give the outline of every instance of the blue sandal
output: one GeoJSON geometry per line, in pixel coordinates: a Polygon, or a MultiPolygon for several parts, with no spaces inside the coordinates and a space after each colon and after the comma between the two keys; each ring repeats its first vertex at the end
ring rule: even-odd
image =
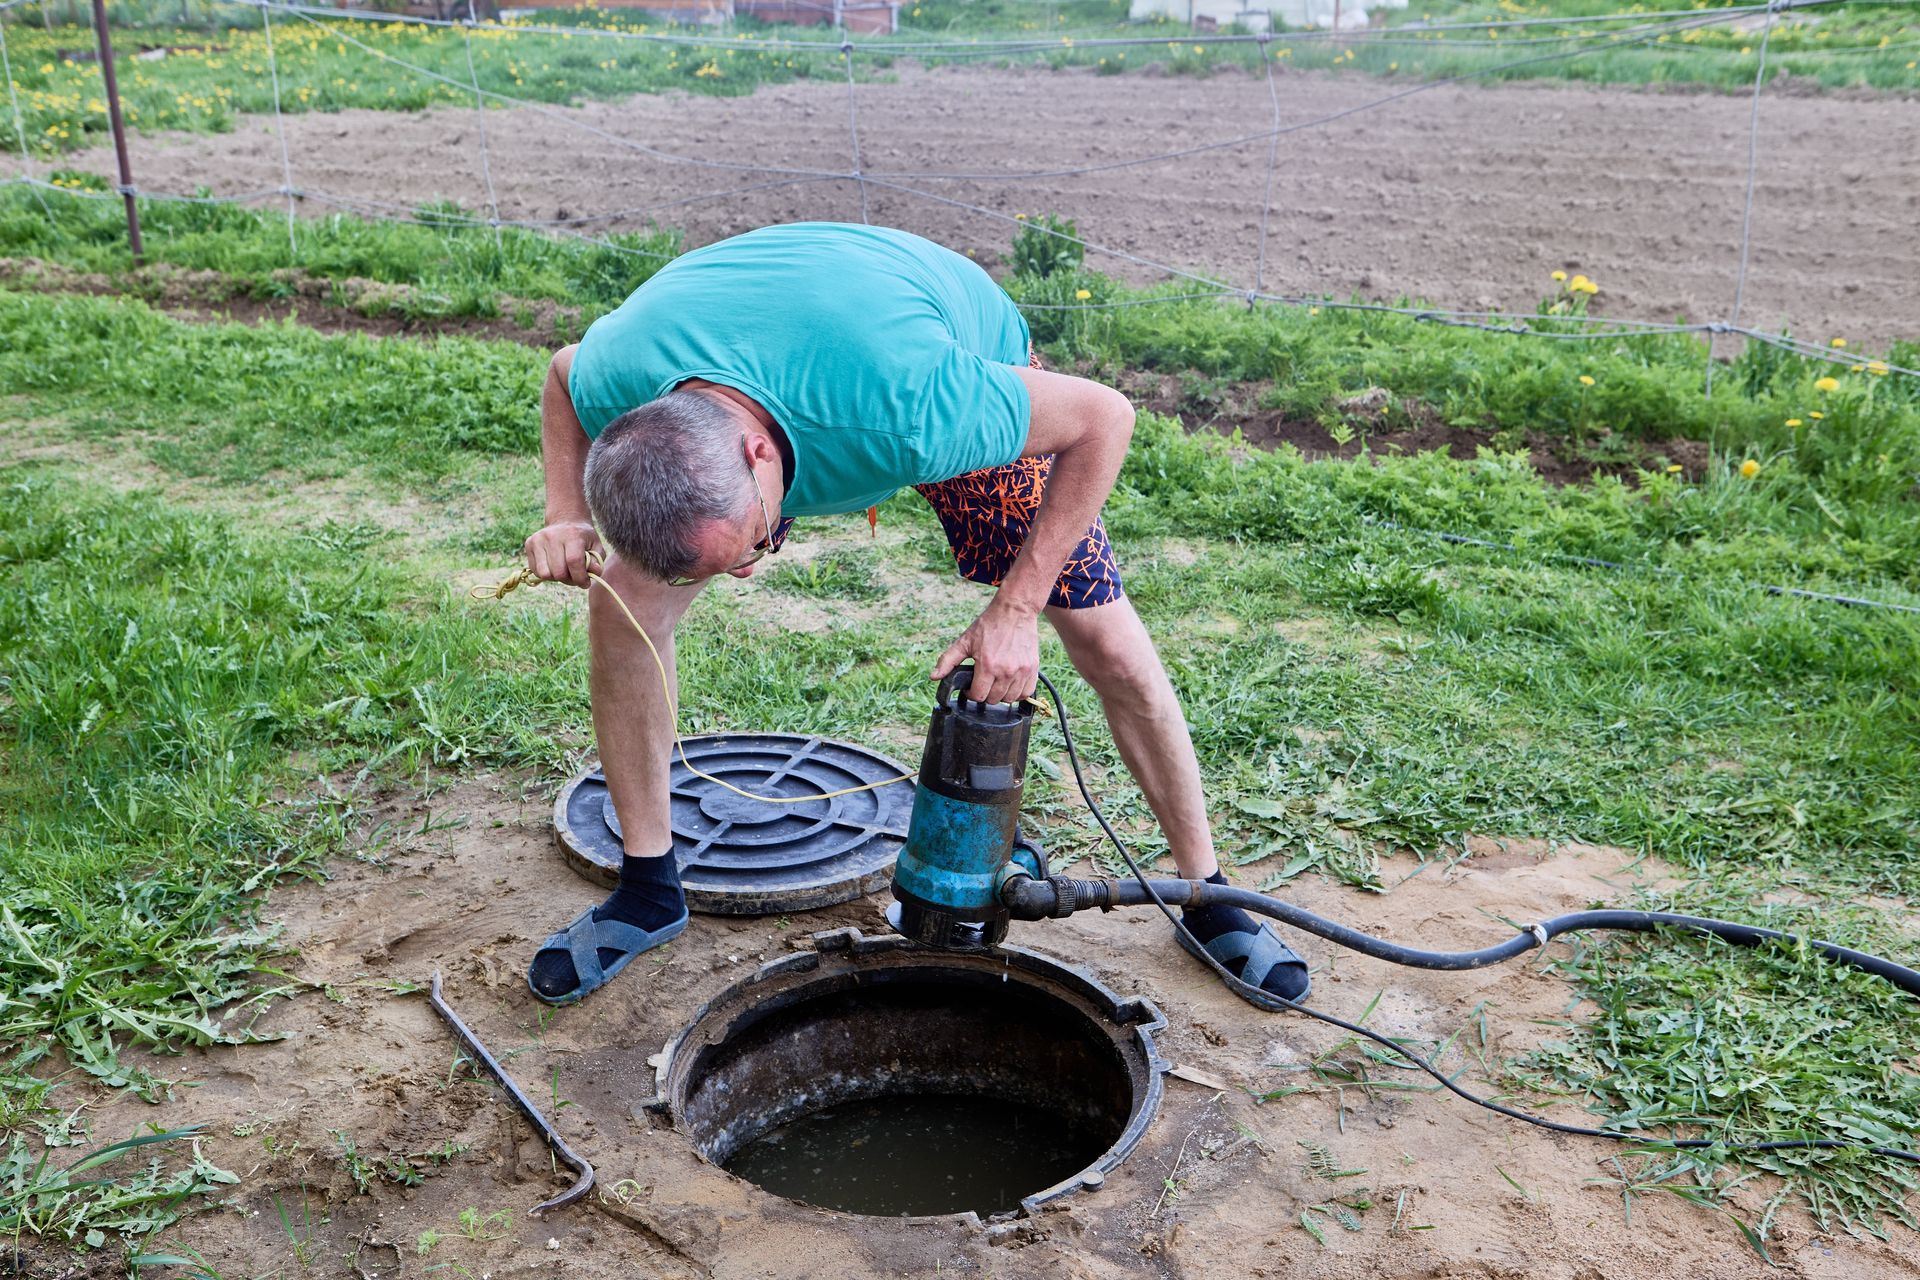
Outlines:
{"type": "MultiPolygon", "coordinates": [[[[1221,934],[1204,946],[1204,952],[1224,965],[1245,958],[1239,977],[1219,975],[1230,990],[1257,1007],[1270,1011],[1286,1011],[1307,998],[1311,987],[1307,962],[1285,944],[1270,923],[1263,923],[1256,932],[1235,931],[1221,934]],[[1290,1001],[1263,989],[1264,982],[1276,967],[1297,966],[1303,983],[1301,991],[1290,1001]]],[[[1181,947],[1205,963],[1202,951],[1185,929],[1177,929],[1175,936],[1181,947]]]]}
{"type": "Polygon", "coordinates": [[[534,986],[530,964],[527,980],[530,991],[543,1002],[558,1006],[573,1004],[618,976],[635,957],[678,936],[688,924],[689,914],[684,910],[677,920],[651,931],[616,920],[594,921],[592,908],[588,908],[564,929],[549,936],[533,956],[534,965],[542,954],[558,950],[569,953],[579,983],[571,991],[556,997],[545,996],[534,986]],[[602,949],[618,951],[620,957],[603,970],[598,957],[602,949]]]}

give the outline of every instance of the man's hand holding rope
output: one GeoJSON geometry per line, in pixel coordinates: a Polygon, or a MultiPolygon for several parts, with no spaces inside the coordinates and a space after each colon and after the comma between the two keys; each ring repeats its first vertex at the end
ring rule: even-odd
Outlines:
{"type": "Polygon", "coordinates": [[[564,582],[583,589],[589,586],[590,556],[597,563],[605,559],[596,527],[589,521],[567,520],[550,524],[529,537],[523,546],[528,571],[538,580],[564,582]]]}

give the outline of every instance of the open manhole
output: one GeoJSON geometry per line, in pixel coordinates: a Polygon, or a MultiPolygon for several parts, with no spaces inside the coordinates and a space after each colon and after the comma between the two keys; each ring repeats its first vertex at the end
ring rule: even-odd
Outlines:
{"type": "MultiPolygon", "coordinates": [[[[911,780],[799,803],[771,803],[736,793],[694,773],[686,763],[757,796],[813,796],[898,778],[910,771],[895,760],[853,744],[797,734],[713,734],[685,739],[685,761],[675,752],[669,782],[674,849],[690,909],[713,914],[763,915],[815,909],[856,899],[886,886],[905,836],[915,790],[911,780]]],[[[598,883],[614,886],[624,851],[620,823],[601,772],[592,768],[569,783],[556,800],[554,819],[557,846],[577,872],[598,883]]]]}
{"type": "Polygon", "coordinates": [[[983,1218],[1020,1212],[1079,1189],[1098,1187],[1141,1139],[1161,1105],[1163,1063],[1151,1037],[1166,1024],[1151,1001],[1121,998],[1076,969],[1019,948],[968,954],[923,949],[899,937],[867,938],[850,929],[815,936],[815,951],[774,960],[705,1005],[659,1059],[655,1110],[665,1110],[704,1158],[774,1193],[820,1207],[860,1214],[922,1216],[973,1213],[983,1218]]]}

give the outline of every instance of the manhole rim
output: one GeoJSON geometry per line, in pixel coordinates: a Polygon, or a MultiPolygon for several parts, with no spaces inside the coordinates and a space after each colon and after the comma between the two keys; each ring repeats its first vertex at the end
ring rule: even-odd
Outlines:
{"type": "MultiPolygon", "coordinates": [[[[857,900],[884,889],[891,883],[893,864],[905,839],[904,834],[876,837],[895,841],[890,857],[872,869],[804,889],[784,890],[775,901],[744,894],[734,894],[687,885],[688,906],[697,913],[728,916],[761,916],[815,910],[857,900]]],[[[589,784],[605,786],[601,762],[595,757],[561,787],[555,797],[552,816],[555,846],[570,869],[591,883],[609,888],[617,887],[618,869],[590,853],[588,842],[568,814],[580,787],[589,784]]],[[[912,786],[913,771],[884,752],[861,744],[823,735],[751,730],[734,730],[693,735],[683,739],[687,746],[724,744],[727,740],[787,737],[823,748],[836,748],[871,760],[890,774],[904,775],[900,781],[886,786],[912,786]]],[[[677,768],[682,762],[677,749],[670,762],[677,768]]]]}
{"type": "MultiPolygon", "coordinates": [[[[810,934],[811,947],[764,963],[751,974],[731,982],[699,1005],[650,1062],[655,1072],[655,1094],[639,1105],[648,1113],[664,1116],[706,1167],[726,1172],[709,1160],[673,1102],[673,1074],[677,1058],[691,1035],[721,1006],[766,983],[819,971],[824,964],[841,957],[855,962],[899,953],[964,964],[990,956],[1025,975],[1057,983],[1085,1002],[1117,1032],[1122,1029],[1144,1067],[1144,1081],[1122,1133],[1088,1165],[1056,1183],[1021,1198],[1018,1209],[995,1217],[1031,1217],[1044,1206],[1080,1191],[1098,1190],[1144,1139],[1163,1102],[1169,1061],[1159,1054],[1154,1036],[1169,1025],[1158,1005],[1146,996],[1120,996],[1085,968],[1021,946],[1003,945],[990,952],[951,952],[927,948],[898,935],[868,936],[856,926],[810,934]]],[[[904,1217],[900,1221],[983,1223],[972,1210],[955,1213],[904,1217]]],[[[756,1186],[754,1191],[784,1202],[798,1203],[756,1186]]],[[[868,1217],[848,1211],[807,1206],[821,1212],[868,1217]]]]}

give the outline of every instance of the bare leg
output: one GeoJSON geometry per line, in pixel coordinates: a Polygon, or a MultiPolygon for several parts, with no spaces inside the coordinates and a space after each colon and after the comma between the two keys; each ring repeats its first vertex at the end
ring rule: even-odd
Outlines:
{"type": "Polygon", "coordinates": [[[597,581],[589,589],[590,680],[595,727],[605,779],[621,822],[625,852],[614,894],[537,951],[527,976],[538,997],[563,1004],[598,986],[636,954],[671,937],[685,926],[686,910],[671,847],[669,775],[678,687],[674,664],[674,629],[700,587],[672,588],[613,559],[601,573],[621,599],[597,581]],[[660,661],[634,626],[644,626],[660,661]]]}
{"type": "MultiPolygon", "coordinates": [[[[1100,696],[1116,745],[1160,825],[1182,878],[1206,879],[1219,874],[1195,753],[1176,695],[1150,639],[1130,602],[1124,598],[1105,605],[1078,611],[1050,608],[1046,611],[1076,668],[1100,696]]],[[[1236,906],[1185,909],[1182,920],[1187,932],[1237,979],[1239,995],[1257,1001],[1273,995],[1287,1000],[1303,1000],[1309,991],[1308,965],[1282,942],[1277,931],[1263,926],[1236,906]]]]}
{"type": "Polygon", "coordinates": [[[1077,610],[1049,607],[1045,613],[1060,637],[1074,666],[1100,697],[1116,746],[1160,825],[1181,876],[1202,879],[1219,870],[1195,753],[1177,696],[1145,628],[1129,600],[1122,598],[1096,608],[1077,610]]]}
{"type": "Polygon", "coordinates": [[[607,785],[623,829],[626,855],[634,858],[664,855],[671,843],[668,783],[678,691],[673,629],[704,584],[672,588],[614,558],[602,573],[650,636],[664,666],[673,701],[665,697],[660,672],[646,644],[612,595],[597,582],[589,588],[590,689],[595,732],[607,785]]]}

